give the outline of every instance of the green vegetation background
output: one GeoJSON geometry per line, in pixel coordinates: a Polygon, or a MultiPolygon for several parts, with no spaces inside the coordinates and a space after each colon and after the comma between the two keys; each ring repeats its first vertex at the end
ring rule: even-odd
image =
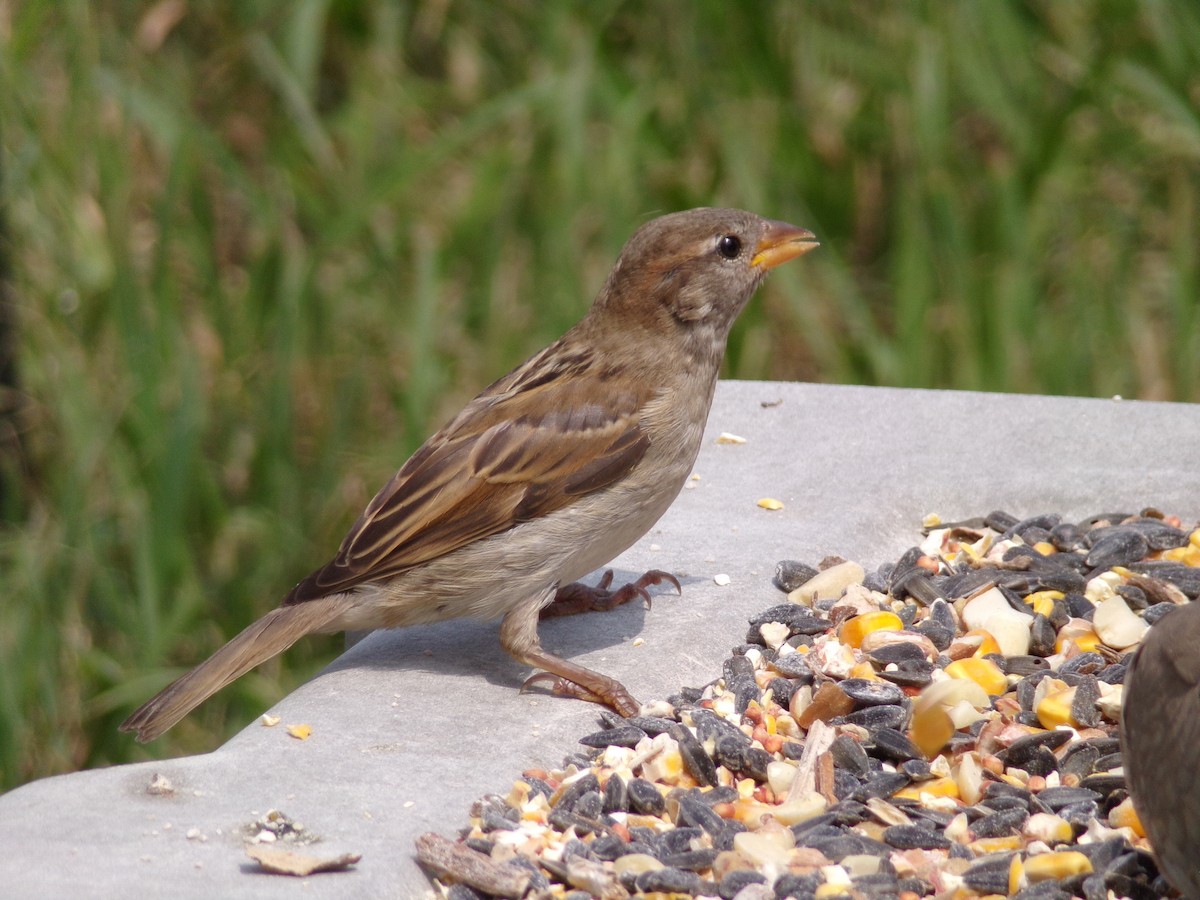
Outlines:
{"type": "Polygon", "coordinates": [[[0,788],[56,772],[214,746],[337,652],[338,639],[310,640],[223,692],[148,750],[114,730],[128,711],[276,602],[295,581],[331,553],[359,509],[422,438],[474,392],[566,329],[585,310],[625,237],[654,213],[699,205],[737,205],[812,228],[823,248],[772,277],[733,334],[727,376],[1188,400],[1199,395],[1200,4],[1171,2],[657,2],[217,0],[0,0],[0,175],[21,384],[6,399],[0,567],[0,788]]]}

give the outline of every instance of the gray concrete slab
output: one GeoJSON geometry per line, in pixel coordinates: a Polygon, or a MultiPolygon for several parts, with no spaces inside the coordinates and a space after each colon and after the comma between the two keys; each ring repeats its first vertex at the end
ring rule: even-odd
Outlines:
{"type": "MultiPolygon", "coordinates": [[[[413,860],[413,839],[428,829],[451,835],[464,824],[469,803],[485,792],[506,792],[521,769],[557,764],[596,723],[591,705],[516,692],[527,672],[499,650],[494,625],[453,622],[368,637],[273,709],[285,722],[311,724],[313,736],[304,743],[254,722],[226,745],[207,755],[72,774],[35,782],[0,797],[0,895],[7,897],[169,895],[176,898],[425,896],[429,885],[413,860]],[[280,809],[322,836],[321,851],[362,853],[353,871],[296,879],[258,874],[243,854],[237,830],[271,808],[280,809]],[[149,796],[144,788],[157,771],[178,788],[173,796],[149,796]]],[[[1018,515],[1055,511],[1074,516],[1154,505],[1194,521],[1200,514],[1200,410],[1180,404],[731,381],[720,385],[694,481],[650,534],[614,562],[620,579],[657,567],[681,574],[683,596],[661,593],[648,613],[634,603],[615,612],[551,621],[541,628],[547,648],[619,678],[643,701],[715,678],[730,646],[741,641],[749,615],[781,599],[769,581],[776,561],[787,556],[813,562],[834,553],[874,567],[917,542],[921,518],[930,511],[952,520],[1002,508],[1018,515]],[[717,445],[713,440],[723,430],[743,436],[745,445],[717,445]],[[766,495],[783,501],[784,509],[769,513],[755,504],[766,495]],[[719,572],[730,576],[727,587],[713,582],[719,572]]]]}

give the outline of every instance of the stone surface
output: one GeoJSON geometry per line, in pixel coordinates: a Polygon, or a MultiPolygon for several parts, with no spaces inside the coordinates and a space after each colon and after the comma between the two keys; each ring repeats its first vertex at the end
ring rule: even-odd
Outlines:
{"type": "MultiPolygon", "coordinates": [[[[413,860],[413,839],[426,830],[452,835],[465,823],[467,807],[482,793],[507,791],[522,768],[555,765],[597,726],[592,706],[516,691],[527,673],[498,648],[494,624],[452,622],[367,637],[272,711],[283,719],[276,729],[253,723],[223,747],[208,755],[66,775],[29,784],[0,797],[0,883],[5,897],[168,895],[178,898],[245,897],[425,896],[429,884],[413,860]],[[324,839],[305,851],[324,856],[361,852],[363,860],[347,871],[294,878],[262,874],[243,852],[241,830],[270,809],[279,809],[324,839]],[[146,793],[155,772],[174,783],[173,795],[146,793]],[[304,722],[314,729],[306,742],[287,736],[284,725],[304,722]]],[[[683,583],[683,597],[657,590],[652,612],[632,603],[614,612],[553,620],[540,629],[547,648],[620,679],[642,701],[716,678],[729,648],[745,636],[747,618],[785,598],[770,582],[778,559],[815,562],[834,554],[873,567],[918,542],[921,518],[932,511],[949,520],[1003,509],[1018,516],[1061,511],[1067,518],[1150,505],[1195,520],[1200,491],[1194,448],[1200,444],[1200,417],[1194,407],[1180,404],[732,381],[720,384],[695,480],[651,533],[615,561],[617,584],[653,567],[675,572],[683,583]],[[745,444],[715,444],[721,431],[744,436],[745,444]],[[779,511],[756,506],[762,496],[782,500],[779,511]],[[713,582],[718,572],[730,575],[728,586],[713,582]]]]}

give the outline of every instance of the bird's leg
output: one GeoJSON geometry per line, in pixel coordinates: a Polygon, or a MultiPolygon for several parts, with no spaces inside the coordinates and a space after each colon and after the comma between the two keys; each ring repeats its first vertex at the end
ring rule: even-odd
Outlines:
{"type": "Polygon", "coordinates": [[[597,585],[591,586],[576,582],[560,587],[550,604],[542,608],[539,615],[543,619],[571,615],[591,611],[609,611],[637,597],[643,598],[648,608],[652,602],[647,588],[666,582],[672,584],[681,594],[681,586],[675,575],[659,570],[649,570],[637,580],[627,584],[616,590],[609,590],[613,577],[613,572],[610,568],[603,575],[597,585]]]}
{"type": "Polygon", "coordinates": [[[503,648],[520,662],[545,670],[531,676],[522,684],[522,690],[537,683],[550,681],[552,693],[606,705],[625,717],[636,716],[640,705],[619,681],[549,653],[541,648],[536,631],[538,619],[530,607],[511,611],[503,620],[500,629],[500,641],[503,648]]]}

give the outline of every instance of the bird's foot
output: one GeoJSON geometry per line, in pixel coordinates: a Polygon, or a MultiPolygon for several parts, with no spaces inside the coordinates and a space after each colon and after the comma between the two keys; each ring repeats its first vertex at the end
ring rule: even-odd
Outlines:
{"type": "Polygon", "coordinates": [[[537,672],[525,680],[520,690],[523,694],[527,689],[548,682],[551,691],[554,695],[592,702],[609,707],[625,718],[637,716],[640,705],[618,681],[602,677],[608,684],[596,690],[550,672],[537,672]]]}
{"type": "Polygon", "coordinates": [[[541,619],[565,616],[592,611],[608,611],[638,597],[642,598],[649,609],[651,603],[651,596],[646,588],[669,582],[681,594],[681,584],[675,576],[662,570],[649,570],[635,581],[627,584],[616,590],[609,590],[613,577],[613,572],[610,568],[602,576],[597,585],[591,586],[576,582],[559,588],[553,600],[541,610],[539,615],[541,619]]]}

